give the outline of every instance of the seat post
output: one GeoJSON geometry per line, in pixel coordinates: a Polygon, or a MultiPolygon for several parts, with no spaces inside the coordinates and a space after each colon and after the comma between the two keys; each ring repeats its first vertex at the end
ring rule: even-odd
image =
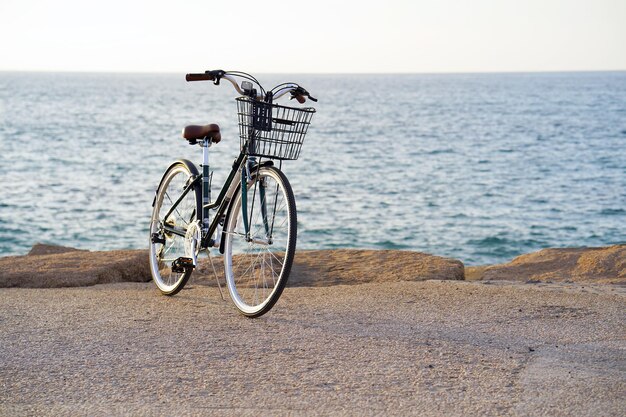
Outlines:
{"type": "Polygon", "coordinates": [[[205,137],[202,141],[201,145],[203,153],[202,172],[202,216],[203,226],[209,228],[209,211],[208,206],[211,200],[211,184],[209,160],[209,149],[211,145],[211,138],[205,137]]]}

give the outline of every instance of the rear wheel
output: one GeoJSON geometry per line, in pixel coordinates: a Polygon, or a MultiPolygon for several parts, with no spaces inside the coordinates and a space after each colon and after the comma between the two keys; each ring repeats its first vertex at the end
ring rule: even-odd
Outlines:
{"type": "Polygon", "coordinates": [[[239,190],[235,195],[224,228],[224,259],[226,280],[231,298],[240,312],[249,317],[258,317],[270,310],[279,298],[287,282],[294,256],[296,244],[297,220],[295,200],[290,184],[282,172],[275,167],[262,167],[247,186],[245,206],[249,226],[247,232],[244,224],[242,194],[239,190]]]}
{"type": "Polygon", "coordinates": [[[170,167],[163,177],[156,196],[151,219],[150,232],[150,264],[153,280],[161,292],[166,295],[173,295],[182,289],[188,280],[193,270],[189,265],[189,261],[192,257],[190,246],[185,236],[189,230],[194,230],[197,223],[197,216],[201,199],[201,191],[199,186],[194,186],[181,198],[184,191],[194,176],[198,174],[193,165],[179,162],[170,167]]]}

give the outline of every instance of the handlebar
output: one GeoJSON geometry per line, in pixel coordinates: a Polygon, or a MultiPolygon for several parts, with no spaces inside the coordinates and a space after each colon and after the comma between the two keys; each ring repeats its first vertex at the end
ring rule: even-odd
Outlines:
{"type": "Polygon", "coordinates": [[[219,85],[221,78],[228,80],[239,94],[251,97],[260,101],[268,101],[277,99],[288,93],[291,93],[291,99],[296,99],[301,105],[305,102],[307,97],[317,103],[317,99],[313,97],[302,87],[294,83],[286,83],[278,85],[267,94],[258,81],[253,77],[247,74],[237,72],[229,73],[222,70],[211,70],[204,73],[190,73],[186,74],[186,81],[213,81],[215,85],[219,85]],[[256,89],[242,89],[237,82],[236,76],[248,79],[258,85],[263,94],[257,95],[256,89]],[[279,88],[276,92],[272,91],[277,88],[279,88]]]}
{"type": "Polygon", "coordinates": [[[203,73],[190,73],[186,74],[186,81],[190,82],[191,81],[206,81],[204,80],[210,81],[214,81],[215,77],[209,74],[203,73]]]}

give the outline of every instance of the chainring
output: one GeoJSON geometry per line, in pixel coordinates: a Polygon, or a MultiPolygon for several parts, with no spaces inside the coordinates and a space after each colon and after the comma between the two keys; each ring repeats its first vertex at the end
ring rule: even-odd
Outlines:
{"type": "Polygon", "coordinates": [[[200,249],[201,235],[201,229],[199,221],[197,221],[188,225],[187,231],[185,235],[185,244],[184,242],[185,255],[190,258],[196,258],[199,253],[200,249]],[[195,242],[195,254],[194,251],[194,240],[195,242]]]}

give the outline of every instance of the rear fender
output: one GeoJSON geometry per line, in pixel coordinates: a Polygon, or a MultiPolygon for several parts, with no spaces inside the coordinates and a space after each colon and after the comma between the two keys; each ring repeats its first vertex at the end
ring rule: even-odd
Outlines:
{"type": "Polygon", "coordinates": [[[162,184],[168,171],[176,165],[183,163],[189,171],[191,173],[192,177],[196,177],[200,175],[198,170],[196,166],[190,161],[186,159],[179,159],[170,165],[167,169],[163,175],[155,192],[153,200],[152,205],[153,208],[156,202],[156,198],[158,191],[161,187],[162,184]]]}

